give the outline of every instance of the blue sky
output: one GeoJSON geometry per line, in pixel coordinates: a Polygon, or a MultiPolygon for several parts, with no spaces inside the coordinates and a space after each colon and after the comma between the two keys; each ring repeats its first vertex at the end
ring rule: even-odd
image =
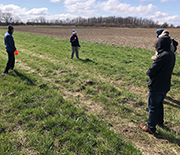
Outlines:
{"type": "Polygon", "coordinates": [[[151,19],[156,22],[157,20],[160,24],[166,22],[172,24],[176,26],[180,26],[180,13],[179,9],[180,5],[180,0],[0,0],[0,8],[1,12],[9,12],[18,17],[24,21],[26,21],[29,19],[34,19],[42,16],[46,18],[46,20],[60,19],[63,20],[67,18],[72,19],[80,16],[85,18],[88,17],[113,16],[120,17],[126,17],[130,16],[135,17],[140,17],[144,18],[151,19]]]}

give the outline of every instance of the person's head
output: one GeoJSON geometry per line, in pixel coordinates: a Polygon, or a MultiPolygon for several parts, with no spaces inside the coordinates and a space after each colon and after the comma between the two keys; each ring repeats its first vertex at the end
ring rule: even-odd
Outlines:
{"type": "Polygon", "coordinates": [[[164,30],[165,29],[158,29],[156,33],[157,33],[157,37],[158,39],[159,35],[161,35],[164,30]]]}
{"type": "Polygon", "coordinates": [[[77,35],[77,31],[74,30],[72,31],[73,35],[77,35]]]}
{"type": "Polygon", "coordinates": [[[162,33],[163,35],[168,36],[169,36],[169,31],[168,30],[164,30],[162,33]]]}
{"type": "Polygon", "coordinates": [[[165,29],[159,37],[159,38],[155,43],[155,47],[157,52],[160,53],[165,51],[169,51],[171,46],[171,38],[169,36],[169,32],[166,30],[165,29]]]}
{"type": "Polygon", "coordinates": [[[8,26],[8,31],[12,33],[14,32],[14,27],[11,25],[8,26]]]}

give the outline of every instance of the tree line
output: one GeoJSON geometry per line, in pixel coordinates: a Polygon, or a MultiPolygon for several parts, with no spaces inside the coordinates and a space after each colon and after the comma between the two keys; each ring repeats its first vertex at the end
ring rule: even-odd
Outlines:
{"type": "MultiPolygon", "coordinates": [[[[161,27],[166,28],[171,27],[175,27],[174,25],[170,25],[166,22],[162,23],[164,24],[159,24],[159,23],[154,21],[151,19],[142,18],[132,17],[124,17],[126,18],[120,17],[111,16],[107,17],[94,17],[88,18],[78,17],[71,19],[67,18],[64,20],[57,19],[53,20],[47,20],[45,17],[41,16],[38,17],[34,19],[30,19],[25,23],[18,17],[10,13],[0,11],[0,25],[10,25],[8,24],[17,25],[54,25],[69,26],[73,25],[78,26],[92,26],[111,27],[118,27],[141,28],[156,28],[161,27]]],[[[179,27],[180,27],[180,26],[176,26],[179,27]]]]}
{"type": "Polygon", "coordinates": [[[2,12],[0,9],[0,25],[6,25],[10,24],[17,25],[24,24],[19,17],[7,12],[2,12]]]}

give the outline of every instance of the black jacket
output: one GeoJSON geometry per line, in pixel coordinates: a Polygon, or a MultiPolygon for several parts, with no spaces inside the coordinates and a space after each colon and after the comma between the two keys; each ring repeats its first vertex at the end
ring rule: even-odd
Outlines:
{"type": "Polygon", "coordinates": [[[148,87],[150,91],[159,92],[167,92],[170,90],[171,82],[171,77],[172,73],[175,63],[175,54],[170,50],[171,40],[169,36],[164,36],[160,38],[155,42],[155,46],[157,53],[158,51],[158,56],[154,62],[151,66],[146,73],[149,76],[148,87]]]}
{"type": "Polygon", "coordinates": [[[70,37],[70,39],[71,45],[75,47],[80,47],[79,40],[78,41],[78,36],[74,34],[70,37]]]}
{"type": "Polygon", "coordinates": [[[16,49],[13,37],[11,31],[10,33],[9,31],[5,33],[4,38],[5,47],[6,51],[10,52],[14,52],[16,49]]]}

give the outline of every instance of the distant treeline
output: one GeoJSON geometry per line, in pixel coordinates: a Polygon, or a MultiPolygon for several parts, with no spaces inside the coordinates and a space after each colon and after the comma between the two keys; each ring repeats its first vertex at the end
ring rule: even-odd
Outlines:
{"type": "MultiPolygon", "coordinates": [[[[62,20],[58,19],[52,20],[46,20],[46,18],[42,16],[39,17],[35,19],[30,19],[25,23],[18,17],[10,13],[3,13],[1,10],[0,12],[0,25],[10,25],[8,24],[17,25],[54,25],[69,26],[73,25],[78,26],[93,26],[112,27],[120,27],[139,28],[158,28],[162,27],[164,28],[175,27],[174,25],[170,25],[166,22],[162,24],[157,23],[159,22],[154,22],[153,20],[144,18],[130,17],[124,17],[126,18],[120,17],[111,16],[107,17],[97,17],[85,18],[79,17],[72,19],[66,18],[68,19],[62,20]]],[[[179,27],[180,27],[180,26],[176,26],[179,27]]]]}

